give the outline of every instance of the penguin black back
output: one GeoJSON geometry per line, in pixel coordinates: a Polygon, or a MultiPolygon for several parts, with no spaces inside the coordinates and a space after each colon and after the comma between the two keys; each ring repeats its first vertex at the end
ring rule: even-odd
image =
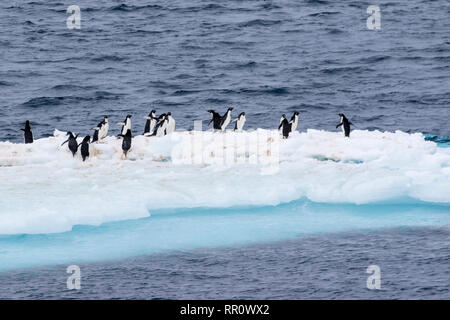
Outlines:
{"type": "Polygon", "coordinates": [[[283,115],[282,120],[278,128],[279,130],[282,129],[282,134],[284,139],[286,139],[288,138],[291,131],[291,125],[285,116],[286,115],[283,115]]]}
{"type": "Polygon", "coordinates": [[[341,122],[335,127],[337,128],[341,126],[343,126],[342,127],[345,137],[350,137],[350,131],[351,131],[350,127],[352,124],[345,116],[344,114],[340,113],[339,115],[341,118],[341,122]]]}
{"type": "Polygon", "coordinates": [[[131,131],[132,130],[128,129],[125,135],[122,135],[123,139],[122,145],[122,149],[124,153],[124,154],[126,157],[129,150],[130,150],[132,141],[132,136],[131,131]]]}
{"type": "Polygon", "coordinates": [[[66,141],[61,144],[63,145],[67,142],[68,142],[68,146],[70,151],[71,151],[74,157],[78,149],[78,144],[76,140],[77,136],[78,138],[78,133],[75,137],[72,132],[68,131],[66,135],[70,136],[69,137],[66,141]]]}
{"type": "Polygon", "coordinates": [[[152,110],[147,117],[147,118],[144,130],[144,134],[148,133],[152,133],[150,132],[152,128],[151,127],[151,123],[152,121],[156,122],[156,120],[154,116],[156,112],[155,110],[152,110]]]}
{"type": "Polygon", "coordinates": [[[89,149],[90,137],[88,134],[83,140],[81,144],[81,155],[84,162],[89,156],[89,149]]]}
{"type": "Polygon", "coordinates": [[[33,143],[33,136],[30,125],[29,120],[26,120],[25,127],[25,128],[20,130],[24,131],[24,140],[25,144],[28,144],[33,143]]]}
{"type": "Polygon", "coordinates": [[[213,110],[208,110],[208,112],[212,114],[212,118],[209,123],[208,126],[213,122],[213,128],[217,130],[221,130],[222,116],[213,110]]]}
{"type": "Polygon", "coordinates": [[[92,143],[98,141],[98,139],[99,129],[95,128],[94,131],[93,137],[92,139],[92,143]]]}

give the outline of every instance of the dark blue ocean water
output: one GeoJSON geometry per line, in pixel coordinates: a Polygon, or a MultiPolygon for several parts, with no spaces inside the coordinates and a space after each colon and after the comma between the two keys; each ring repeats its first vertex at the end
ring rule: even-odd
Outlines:
{"type": "MultiPolygon", "coordinates": [[[[141,116],[153,109],[172,112],[179,128],[191,129],[195,120],[209,120],[207,109],[225,110],[231,104],[236,112],[247,111],[247,128],[275,128],[282,113],[301,112],[300,132],[310,128],[333,130],[339,119],[336,113],[343,112],[361,129],[397,130],[428,133],[427,139],[448,145],[450,110],[450,2],[443,0],[340,1],[312,0],[252,1],[109,1],[2,1],[0,7],[0,141],[22,142],[21,127],[26,119],[30,119],[36,138],[50,136],[55,128],[85,134],[107,113],[114,123],[129,113],[135,115],[133,125],[137,134],[145,127],[141,116]],[[382,30],[366,30],[366,8],[374,3],[381,6],[382,30]],[[73,4],[81,6],[81,31],[66,28],[67,7],[73,4]]],[[[450,298],[448,225],[429,228],[425,217],[404,211],[402,217],[426,221],[422,227],[396,228],[403,222],[387,213],[382,230],[337,233],[329,232],[283,241],[190,250],[97,263],[78,262],[83,272],[82,291],[67,291],[65,264],[0,272],[0,298],[251,298],[296,299],[319,298],[450,298]],[[382,291],[367,291],[365,267],[377,263],[382,269],[382,291]]],[[[73,242],[94,243],[97,228],[80,229],[66,235],[39,235],[40,244],[47,243],[50,251],[42,253],[56,256],[73,242]],[[52,237],[63,240],[57,244],[52,237]]],[[[15,245],[36,248],[33,236],[20,235],[15,245]]],[[[442,207],[429,220],[447,221],[448,207],[442,207]]],[[[362,212],[349,208],[347,219],[355,223],[362,212]]],[[[107,236],[131,233],[126,223],[107,236]]],[[[248,217],[241,231],[247,231],[254,217],[248,217]]],[[[376,220],[376,214],[383,214],[383,207],[366,218],[376,220]]],[[[112,133],[118,133],[119,127],[112,126],[112,133]]],[[[276,225],[272,215],[266,220],[276,225]]]]}
{"type": "Polygon", "coordinates": [[[169,254],[135,258],[109,263],[80,264],[81,274],[81,290],[67,290],[66,283],[68,276],[65,265],[53,267],[12,271],[0,273],[0,298],[5,299],[220,299],[450,299],[449,270],[450,249],[448,243],[450,228],[401,228],[388,231],[363,233],[354,232],[316,236],[295,240],[224,249],[204,249],[192,251],[179,251],[169,254]],[[374,264],[380,266],[381,290],[369,290],[366,285],[369,275],[366,271],[367,267],[374,264]]]}
{"type": "Polygon", "coordinates": [[[136,116],[134,124],[136,133],[143,130],[144,120],[139,117],[154,108],[159,112],[172,111],[180,128],[192,128],[194,119],[208,119],[207,109],[223,110],[232,104],[237,112],[247,111],[247,127],[273,128],[277,126],[281,113],[302,112],[300,129],[317,128],[332,130],[338,119],[336,113],[343,112],[361,129],[399,130],[449,136],[450,70],[450,4],[447,0],[342,1],[310,0],[256,1],[175,0],[171,1],[85,1],[25,1],[3,1],[0,5],[0,140],[23,141],[19,129],[26,119],[30,119],[37,137],[51,135],[55,127],[85,134],[107,114],[115,121],[122,120],[128,112],[136,116]],[[368,30],[366,26],[366,8],[373,3],[381,6],[381,31],[368,30]],[[81,30],[70,30],[66,28],[67,6],[77,4],[81,9],[81,30]]]}

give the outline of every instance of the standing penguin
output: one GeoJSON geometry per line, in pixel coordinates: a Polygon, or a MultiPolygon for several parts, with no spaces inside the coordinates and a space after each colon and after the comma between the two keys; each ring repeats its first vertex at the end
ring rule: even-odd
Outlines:
{"type": "Polygon", "coordinates": [[[221,130],[224,131],[225,131],[226,127],[227,127],[231,120],[231,112],[233,109],[231,106],[222,117],[221,122],[221,130]]]}
{"type": "Polygon", "coordinates": [[[291,124],[291,132],[297,131],[296,130],[298,126],[299,118],[299,112],[295,111],[292,117],[291,118],[290,122],[291,124]]]}
{"type": "Polygon", "coordinates": [[[81,155],[84,162],[89,156],[89,149],[90,137],[88,134],[78,146],[82,145],[81,146],[81,155]]]}
{"type": "Polygon", "coordinates": [[[233,120],[234,123],[235,121],[235,126],[234,131],[242,132],[244,125],[246,121],[245,112],[243,112],[239,114],[238,118],[233,120]]]}
{"type": "Polygon", "coordinates": [[[350,137],[350,133],[351,129],[350,130],[350,125],[354,125],[345,117],[345,115],[341,113],[339,115],[341,119],[340,125],[339,123],[336,127],[337,128],[339,128],[341,126],[342,126],[342,130],[345,136],[346,137],[350,137]]]}
{"type": "Polygon", "coordinates": [[[131,131],[132,130],[128,129],[125,135],[120,135],[123,137],[122,148],[123,151],[125,156],[126,157],[129,150],[130,150],[132,141],[132,136],[131,131]]]}
{"type": "Polygon", "coordinates": [[[221,130],[221,122],[222,118],[218,113],[211,109],[212,110],[208,110],[209,114],[210,112],[212,116],[212,118],[208,124],[208,127],[211,123],[212,121],[213,125],[213,129],[216,130],[221,130]]]}
{"type": "Polygon", "coordinates": [[[167,115],[167,123],[166,134],[169,134],[175,131],[175,127],[176,123],[174,118],[172,117],[171,112],[168,112],[167,115]]]}
{"type": "Polygon", "coordinates": [[[124,122],[118,122],[117,125],[122,125],[121,131],[120,135],[125,135],[129,129],[130,131],[131,129],[131,119],[132,115],[128,114],[124,122]]]}
{"type": "Polygon", "coordinates": [[[291,124],[287,119],[285,115],[283,113],[282,117],[281,122],[278,128],[279,131],[281,128],[281,132],[282,134],[284,139],[287,139],[289,136],[290,131],[291,133],[291,124]]]}
{"type": "Polygon", "coordinates": [[[155,136],[160,137],[166,135],[167,131],[168,117],[169,116],[165,114],[161,114],[158,118],[158,120],[153,133],[152,132],[152,136],[155,136]]]}
{"type": "Polygon", "coordinates": [[[100,122],[97,126],[92,128],[94,131],[94,136],[93,134],[92,142],[96,142],[96,141],[104,139],[107,135],[109,129],[109,125],[108,116],[104,116],[104,120],[100,122]]]}
{"type": "Polygon", "coordinates": [[[156,112],[157,111],[153,110],[148,114],[150,115],[143,117],[147,120],[145,126],[144,131],[144,135],[152,133],[156,125],[157,120],[156,116],[156,112]]]}
{"type": "Polygon", "coordinates": [[[29,120],[26,120],[25,127],[25,128],[20,130],[24,131],[24,143],[27,144],[33,143],[33,136],[32,131],[31,129],[29,120]]]}
{"type": "Polygon", "coordinates": [[[61,146],[68,142],[68,146],[70,151],[71,151],[74,157],[78,149],[78,144],[76,138],[77,140],[78,134],[75,137],[72,132],[68,131],[66,135],[70,137],[67,140],[61,144],[61,146]]]}

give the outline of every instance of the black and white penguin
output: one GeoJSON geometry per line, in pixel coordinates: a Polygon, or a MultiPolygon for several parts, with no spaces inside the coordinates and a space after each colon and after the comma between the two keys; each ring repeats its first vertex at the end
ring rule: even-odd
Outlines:
{"type": "Polygon", "coordinates": [[[278,130],[281,130],[281,132],[283,136],[284,140],[288,138],[291,131],[291,124],[287,119],[285,115],[283,113],[281,120],[278,130]]]}
{"type": "Polygon", "coordinates": [[[350,125],[354,125],[345,117],[345,115],[341,113],[339,115],[341,119],[340,125],[339,123],[336,127],[337,128],[339,128],[341,126],[342,126],[342,130],[345,136],[346,137],[350,137],[350,133],[351,129],[350,130],[350,125]]]}
{"type": "Polygon", "coordinates": [[[282,118],[281,116],[278,129],[280,133],[281,134],[282,134],[281,125],[284,119],[286,119],[286,115],[284,114],[282,114],[282,118]]]}
{"type": "Polygon", "coordinates": [[[208,124],[208,127],[211,123],[212,121],[213,125],[213,129],[216,130],[221,130],[221,126],[222,118],[218,113],[211,109],[212,110],[208,110],[209,114],[210,112],[212,116],[212,118],[208,124]]]}
{"type": "Polygon", "coordinates": [[[89,156],[89,149],[90,137],[88,134],[78,146],[82,145],[81,146],[81,150],[80,148],[82,158],[84,162],[89,156]]]}
{"type": "Polygon", "coordinates": [[[152,136],[160,137],[166,135],[167,132],[168,116],[167,114],[161,114],[158,118],[158,120],[153,133],[152,132],[152,136]]]}
{"type": "Polygon", "coordinates": [[[296,130],[298,126],[299,118],[299,112],[295,111],[292,117],[291,118],[290,122],[291,124],[291,132],[297,131],[296,130]]]}
{"type": "Polygon", "coordinates": [[[225,131],[226,128],[231,121],[231,112],[233,109],[231,106],[222,117],[221,122],[221,130],[224,131],[225,131]]]}
{"type": "Polygon", "coordinates": [[[92,128],[94,130],[94,134],[92,140],[92,142],[95,142],[104,139],[107,135],[109,129],[109,125],[108,116],[104,116],[104,120],[100,122],[97,126],[92,128]]]}
{"type": "Polygon", "coordinates": [[[122,145],[122,149],[126,158],[127,154],[131,147],[132,141],[132,136],[131,131],[132,130],[128,129],[125,135],[121,135],[123,138],[122,145]]]}
{"type": "Polygon", "coordinates": [[[238,118],[233,120],[235,123],[234,131],[242,132],[244,125],[246,121],[245,112],[243,112],[239,114],[238,118]]]}
{"type": "Polygon", "coordinates": [[[152,133],[153,132],[157,122],[156,113],[156,112],[157,111],[153,110],[148,114],[150,115],[143,117],[147,120],[145,126],[144,131],[144,135],[147,135],[152,133]]]}
{"type": "Polygon", "coordinates": [[[24,143],[27,144],[33,143],[33,136],[32,131],[31,129],[29,120],[26,120],[25,127],[25,128],[20,130],[24,131],[24,143]]]}
{"type": "Polygon", "coordinates": [[[66,135],[70,137],[67,140],[61,144],[61,146],[68,142],[68,146],[70,151],[71,151],[74,157],[78,149],[78,144],[76,138],[77,140],[78,134],[75,137],[72,132],[68,131],[66,135]]]}
{"type": "Polygon", "coordinates": [[[175,127],[176,123],[174,118],[172,117],[171,112],[168,112],[167,115],[167,121],[166,134],[169,134],[175,131],[175,127]]]}
{"type": "Polygon", "coordinates": [[[117,125],[122,125],[121,131],[120,135],[125,135],[129,129],[130,131],[131,129],[131,119],[132,115],[128,114],[124,122],[118,122],[117,125]]]}

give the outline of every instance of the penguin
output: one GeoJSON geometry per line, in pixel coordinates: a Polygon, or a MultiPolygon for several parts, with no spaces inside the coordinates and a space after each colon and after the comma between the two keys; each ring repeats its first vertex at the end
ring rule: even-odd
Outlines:
{"type": "Polygon", "coordinates": [[[117,125],[122,125],[121,131],[120,135],[125,135],[129,129],[130,131],[131,129],[131,119],[132,115],[128,114],[124,122],[118,122],[117,125]]]}
{"type": "Polygon", "coordinates": [[[282,134],[284,139],[286,139],[288,138],[291,131],[291,124],[287,119],[285,115],[283,113],[281,122],[278,128],[279,131],[281,129],[282,134]]]}
{"type": "Polygon", "coordinates": [[[284,115],[283,113],[282,116],[280,119],[279,125],[278,129],[280,134],[282,134],[282,132],[281,125],[283,121],[286,117],[285,113],[284,115]]]}
{"type": "Polygon", "coordinates": [[[70,151],[71,151],[74,157],[78,149],[78,144],[76,138],[77,140],[78,134],[75,137],[72,132],[68,131],[66,135],[70,137],[67,140],[61,144],[61,146],[68,142],[68,146],[70,151]]]}
{"type": "Polygon", "coordinates": [[[208,127],[211,123],[212,121],[213,125],[213,129],[216,130],[221,130],[221,125],[222,117],[218,113],[211,109],[212,110],[208,110],[209,114],[210,112],[212,116],[212,118],[208,124],[208,127]]]}
{"type": "Polygon", "coordinates": [[[103,121],[99,123],[99,129],[98,136],[99,140],[100,140],[104,139],[107,135],[109,130],[109,123],[108,116],[105,115],[103,121]]]}
{"type": "Polygon", "coordinates": [[[90,137],[88,134],[78,146],[82,145],[81,146],[81,154],[83,161],[84,162],[89,156],[89,149],[90,137]]]}
{"type": "Polygon", "coordinates": [[[157,120],[156,116],[156,112],[157,111],[153,110],[148,114],[150,115],[143,117],[147,120],[145,126],[144,131],[144,135],[150,134],[153,132],[156,125],[157,120]]]}
{"type": "Polygon", "coordinates": [[[121,135],[121,137],[123,137],[122,145],[122,149],[124,153],[125,157],[126,157],[129,150],[130,150],[132,141],[132,136],[131,131],[132,130],[128,129],[125,135],[121,135]]]}
{"type": "Polygon", "coordinates": [[[234,131],[242,132],[244,125],[246,121],[245,112],[243,112],[239,114],[238,118],[233,120],[235,123],[234,131]]]}
{"type": "Polygon", "coordinates": [[[100,128],[96,127],[91,128],[94,130],[93,138],[92,139],[92,143],[97,142],[98,140],[99,133],[99,129],[100,128]]]}
{"type": "Polygon", "coordinates": [[[299,112],[295,111],[292,117],[291,118],[290,122],[291,124],[291,132],[297,131],[296,130],[298,126],[299,118],[299,112]]]}
{"type": "Polygon", "coordinates": [[[158,117],[158,121],[152,134],[152,136],[155,136],[160,137],[166,135],[167,131],[168,115],[164,114],[162,114],[158,117]]]}
{"type": "Polygon", "coordinates": [[[23,131],[24,131],[24,143],[27,144],[33,143],[33,136],[32,131],[31,129],[29,120],[26,120],[25,127],[24,129],[19,129],[23,131]]]}
{"type": "Polygon", "coordinates": [[[341,122],[335,127],[338,128],[341,126],[342,126],[342,130],[345,136],[346,137],[350,137],[350,130],[351,132],[350,125],[354,125],[346,118],[344,114],[340,113],[339,115],[341,119],[341,122]]]}
{"type": "Polygon", "coordinates": [[[233,109],[231,106],[222,117],[221,122],[221,130],[224,131],[225,131],[226,127],[227,127],[231,120],[231,112],[233,109]]]}
{"type": "Polygon", "coordinates": [[[92,139],[92,143],[104,139],[107,135],[109,128],[108,116],[104,116],[104,120],[100,122],[97,126],[92,128],[93,131],[94,129],[94,134],[92,139]]]}
{"type": "Polygon", "coordinates": [[[172,117],[171,112],[168,112],[167,115],[167,123],[166,134],[169,134],[175,131],[175,125],[176,123],[174,118],[172,117]]]}

